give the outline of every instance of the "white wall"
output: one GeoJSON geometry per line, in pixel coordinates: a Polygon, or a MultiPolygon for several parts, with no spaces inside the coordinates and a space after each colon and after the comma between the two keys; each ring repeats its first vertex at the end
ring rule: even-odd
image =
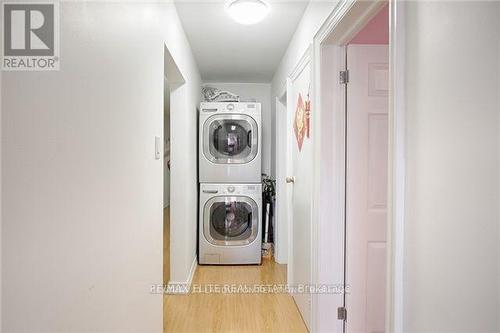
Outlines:
{"type": "MultiPolygon", "coordinates": [[[[184,146],[174,161],[183,172],[178,194],[179,201],[196,201],[196,106],[198,102],[200,78],[173,4],[68,3],[61,2],[61,70],[57,72],[9,72],[2,73],[2,238],[2,330],[6,332],[162,332],[163,296],[150,294],[150,284],[162,283],[162,161],[154,159],[154,136],[162,136],[163,110],[163,49],[166,42],[185,79],[185,105],[179,126],[193,129],[177,133],[184,146]]],[[[179,257],[191,262],[195,253],[196,233],[182,235],[184,254],[179,257]]],[[[182,215],[182,205],[178,212],[190,231],[196,230],[196,212],[182,215]]]]}
{"type": "MultiPolygon", "coordinates": [[[[2,174],[3,175],[2,169],[3,162],[2,164],[3,149],[1,143],[0,144],[0,270],[3,266],[3,264],[2,257],[3,259],[2,246],[2,240],[3,216],[3,212],[2,207],[3,201],[2,197],[3,197],[2,191],[3,185],[2,178],[3,180],[2,174]]],[[[2,305],[3,301],[2,285],[3,281],[1,271],[0,273],[0,333],[2,332],[2,328],[3,326],[2,322],[3,314],[2,305]]],[[[2,114],[2,104],[3,106],[2,99],[2,71],[0,71],[0,115],[2,114]]],[[[2,122],[2,117],[0,116],[0,143],[2,137],[3,139],[2,122]]],[[[3,53],[3,46],[0,47],[3,53]]],[[[0,27],[0,33],[2,30],[0,27]]]]}
{"type": "MultiPolygon", "coordinates": [[[[498,128],[500,129],[500,65],[498,68],[498,93],[497,91],[498,118],[497,116],[498,128]]],[[[497,164],[497,169],[500,174],[500,130],[498,130],[497,133],[498,134],[497,141],[497,149],[498,153],[497,164]]],[[[497,272],[499,276],[498,281],[498,299],[500,303],[500,247],[499,245],[498,254],[498,261],[497,272]]],[[[497,214],[500,219],[500,194],[497,199],[497,209],[498,207],[497,214]]],[[[500,329],[500,305],[498,308],[498,316],[497,314],[498,322],[497,324],[500,329]]],[[[500,243],[500,226],[498,229],[498,243],[500,243]]],[[[498,177],[498,188],[500,193],[500,177],[498,177]]],[[[499,37],[500,35],[500,23],[497,29],[499,37]]],[[[498,44],[498,53],[500,56],[500,41],[498,44]]],[[[500,6],[498,6],[498,14],[500,18],[500,6]]]]}
{"type": "MultiPolygon", "coordinates": [[[[408,189],[405,260],[405,309],[404,332],[488,332],[499,331],[499,267],[500,263],[499,234],[500,179],[499,174],[500,139],[499,64],[500,59],[499,34],[499,5],[495,3],[455,2],[408,2],[407,7],[407,21],[408,117],[408,189]]],[[[313,12],[309,7],[272,81],[272,97],[279,96],[284,86],[286,77],[312,40],[314,34],[335,4],[313,4],[309,6],[326,6],[313,12]]]]}
{"type": "Polygon", "coordinates": [[[198,76],[193,58],[190,54],[186,54],[178,59],[192,60],[189,64],[188,70],[182,73],[187,83],[171,91],[171,138],[170,203],[170,283],[188,284],[193,275],[196,264],[197,232],[197,222],[198,212],[194,208],[198,200],[197,157],[197,121],[198,117],[197,110],[201,97],[201,80],[198,76]]]}
{"type": "MultiPolygon", "coordinates": [[[[285,90],[286,80],[312,42],[314,37],[326,19],[331,13],[339,1],[323,1],[319,2],[311,1],[305,12],[273,78],[271,89],[271,95],[273,102],[277,96],[279,99],[285,90]]],[[[289,229],[288,224],[285,228],[280,224],[288,222],[286,203],[287,199],[283,198],[286,194],[287,185],[285,183],[286,169],[283,164],[284,158],[280,158],[280,163],[276,163],[276,153],[277,149],[285,149],[276,145],[279,143],[286,143],[285,138],[278,139],[278,135],[284,135],[287,127],[282,124],[277,124],[277,119],[286,121],[287,117],[282,114],[277,117],[276,112],[276,103],[272,103],[272,124],[274,137],[272,141],[271,166],[272,174],[278,177],[277,170],[279,166],[280,179],[277,179],[277,209],[276,213],[277,221],[277,230],[286,231],[289,229]]],[[[332,303],[327,296],[317,298],[319,307],[313,308],[313,320],[316,320],[315,327],[319,332],[328,332],[331,327],[332,319],[332,303]]],[[[309,207],[312,202],[294,202],[295,205],[299,205],[303,207],[309,207]]],[[[327,234],[322,234],[323,238],[330,237],[330,241],[335,241],[335,235],[327,234]]],[[[282,255],[280,255],[279,262],[286,262],[282,255]]],[[[313,179],[311,174],[308,181],[312,183],[313,179]]],[[[309,224],[318,222],[316,221],[305,221],[309,224]]],[[[283,253],[283,247],[280,245],[278,249],[283,253]]],[[[310,131],[315,131],[314,126],[310,131]]],[[[329,256],[325,252],[323,256],[329,256]]],[[[308,167],[313,168],[312,164],[308,167]]],[[[314,113],[314,105],[312,107],[314,113]]],[[[320,281],[312,281],[315,283],[320,281]]]]}
{"type": "MultiPolygon", "coordinates": [[[[305,10],[304,14],[274,75],[271,85],[271,96],[274,102],[274,97],[281,97],[286,83],[286,79],[299,60],[312,42],[315,35],[323,23],[339,1],[331,0],[327,1],[312,1],[305,10]]],[[[276,176],[276,143],[278,142],[276,137],[277,133],[276,116],[276,104],[272,103],[271,121],[273,130],[272,132],[275,136],[272,140],[271,155],[271,175],[276,176]]]]}
{"type": "Polygon", "coordinates": [[[404,332],[498,332],[499,298],[499,139],[499,70],[500,64],[499,35],[500,10],[497,2],[406,2],[407,126],[407,193],[405,233],[404,332]]]}
{"type": "Polygon", "coordinates": [[[238,95],[243,99],[255,98],[257,102],[262,103],[262,172],[270,175],[271,169],[271,145],[272,139],[271,139],[273,131],[271,120],[271,85],[267,83],[230,83],[208,82],[204,84],[223,90],[227,90],[238,95]]]}

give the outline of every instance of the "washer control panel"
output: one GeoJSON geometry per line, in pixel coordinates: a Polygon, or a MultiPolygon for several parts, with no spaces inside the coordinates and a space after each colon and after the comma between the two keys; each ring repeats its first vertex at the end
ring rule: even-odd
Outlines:
{"type": "Polygon", "coordinates": [[[213,185],[204,185],[201,190],[203,193],[221,195],[252,195],[259,194],[260,190],[260,185],[248,184],[237,184],[233,185],[229,184],[215,184],[213,185]]]}
{"type": "Polygon", "coordinates": [[[238,186],[228,185],[227,186],[223,186],[222,189],[221,193],[231,195],[235,195],[240,194],[242,193],[242,189],[238,186]]]}

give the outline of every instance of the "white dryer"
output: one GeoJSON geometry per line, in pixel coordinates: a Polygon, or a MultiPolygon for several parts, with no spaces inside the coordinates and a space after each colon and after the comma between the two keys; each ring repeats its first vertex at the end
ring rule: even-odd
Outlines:
{"type": "Polygon", "coordinates": [[[261,264],[261,238],[262,186],[258,184],[200,184],[199,264],[206,264],[221,265],[228,264],[261,264]]]}
{"type": "Polygon", "coordinates": [[[261,183],[261,103],[233,103],[201,103],[200,108],[199,137],[199,183],[261,183]]]}

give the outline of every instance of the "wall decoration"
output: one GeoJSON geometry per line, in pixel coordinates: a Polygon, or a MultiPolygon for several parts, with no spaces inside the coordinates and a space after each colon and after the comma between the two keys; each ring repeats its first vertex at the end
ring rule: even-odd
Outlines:
{"type": "Polygon", "coordinates": [[[310,94],[309,91],[307,95],[307,99],[305,102],[305,118],[306,134],[307,138],[310,138],[310,123],[311,107],[310,94]]]}
{"type": "Polygon", "coordinates": [[[294,131],[298,146],[300,152],[302,148],[306,130],[306,123],[305,125],[306,115],[305,117],[306,112],[305,105],[301,94],[299,93],[295,114],[294,123],[294,131]]]}

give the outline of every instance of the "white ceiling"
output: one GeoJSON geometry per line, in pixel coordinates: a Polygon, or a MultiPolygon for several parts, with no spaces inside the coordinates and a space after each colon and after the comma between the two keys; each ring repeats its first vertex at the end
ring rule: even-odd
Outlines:
{"type": "Polygon", "coordinates": [[[204,82],[270,82],[276,69],[279,64],[294,33],[307,5],[308,1],[282,1],[278,0],[270,1],[271,11],[263,21],[251,26],[241,25],[233,21],[224,10],[224,1],[195,1],[177,0],[176,5],[179,15],[197,61],[204,82]]]}

